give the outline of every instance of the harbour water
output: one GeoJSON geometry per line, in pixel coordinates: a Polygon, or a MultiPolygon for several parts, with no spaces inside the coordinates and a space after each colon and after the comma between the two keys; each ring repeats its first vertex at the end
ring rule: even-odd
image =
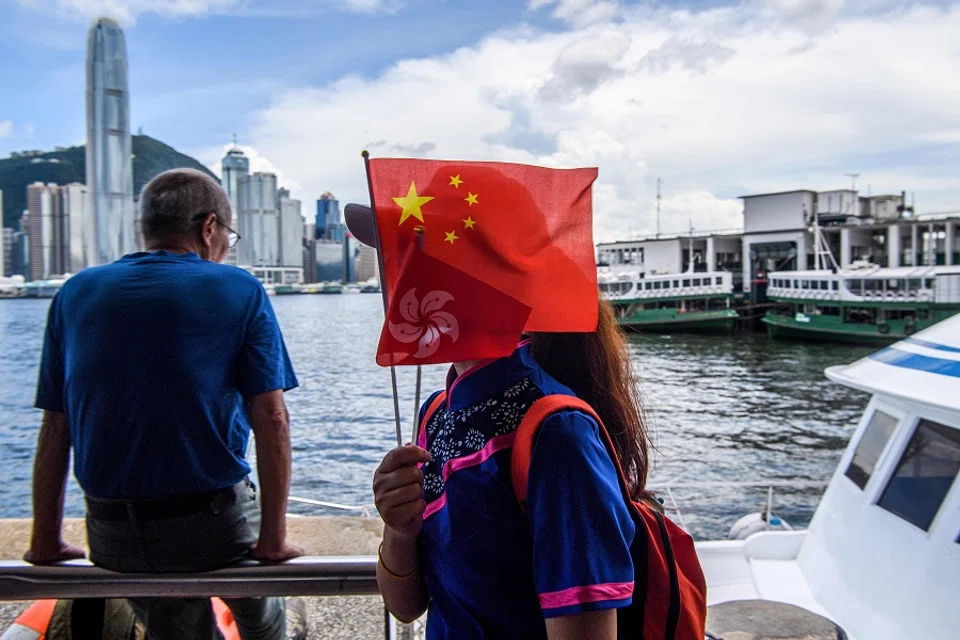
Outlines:
{"type": "MultiPolygon", "coordinates": [[[[631,350],[641,378],[655,451],[650,483],[718,483],[712,487],[679,488],[672,492],[690,529],[698,539],[723,538],[738,516],[763,508],[767,490],[728,484],[765,480],[781,482],[774,495],[775,511],[797,526],[807,524],[823,489],[799,484],[828,480],[868,399],[866,395],[827,382],[823,368],[868,355],[870,348],[773,341],[761,335],[709,336],[631,334],[631,350]]],[[[369,505],[372,501],[371,478],[377,463],[396,442],[389,373],[372,362],[383,312],[379,295],[343,295],[335,296],[279,296],[272,299],[302,387],[286,395],[291,415],[294,464],[293,495],[351,505],[369,505]]],[[[48,300],[0,300],[0,517],[29,517],[31,469],[40,412],[32,408],[48,300]]],[[[411,434],[414,411],[414,375],[411,369],[399,369],[404,434],[411,434]]],[[[66,504],[67,515],[82,516],[82,495],[71,479],[66,504]]],[[[441,386],[445,373],[443,367],[424,368],[424,393],[441,386]]],[[[342,513],[293,504],[291,512],[306,514],[342,513]]]]}

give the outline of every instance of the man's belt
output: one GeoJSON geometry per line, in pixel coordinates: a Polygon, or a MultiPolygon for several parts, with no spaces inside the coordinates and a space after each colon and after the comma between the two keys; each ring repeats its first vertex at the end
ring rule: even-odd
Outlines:
{"type": "Polygon", "coordinates": [[[95,519],[113,521],[152,520],[181,517],[203,512],[215,513],[236,503],[238,494],[253,484],[248,480],[244,480],[236,485],[208,492],[186,494],[169,498],[146,500],[106,500],[86,496],[87,515],[95,519]]]}

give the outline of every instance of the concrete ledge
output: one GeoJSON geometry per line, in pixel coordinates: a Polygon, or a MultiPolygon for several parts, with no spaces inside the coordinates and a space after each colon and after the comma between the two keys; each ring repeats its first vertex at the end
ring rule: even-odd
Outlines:
{"type": "MultiPolygon", "coordinates": [[[[288,540],[303,548],[306,555],[317,556],[342,556],[375,555],[382,535],[382,523],[379,518],[345,517],[336,516],[287,518],[288,540]]],[[[28,547],[31,523],[31,519],[0,519],[0,560],[20,560],[28,547]]],[[[71,518],[64,521],[63,534],[65,541],[81,548],[86,548],[86,532],[83,518],[71,518]]]]}

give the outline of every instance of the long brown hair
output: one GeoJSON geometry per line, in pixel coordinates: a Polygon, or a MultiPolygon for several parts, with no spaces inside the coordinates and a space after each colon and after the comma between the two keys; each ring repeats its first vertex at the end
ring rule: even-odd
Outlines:
{"type": "Polygon", "coordinates": [[[593,407],[611,436],[616,455],[625,474],[632,499],[650,498],[645,488],[648,468],[648,441],[641,405],[639,388],[631,366],[627,344],[624,334],[617,324],[610,304],[600,298],[597,330],[592,333],[530,333],[533,357],[551,376],[593,407]]]}

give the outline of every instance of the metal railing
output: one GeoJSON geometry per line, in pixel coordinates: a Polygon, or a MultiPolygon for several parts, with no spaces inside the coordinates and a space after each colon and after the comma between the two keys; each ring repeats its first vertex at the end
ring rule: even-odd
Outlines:
{"type": "Polygon", "coordinates": [[[202,573],[118,573],[97,567],[84,559],[39,567],[22,561],[0,561],[0,601],[52,598],[76,598],[93,597],[116,598],[143,597],[213,597],[375,595],[379,593],[376,578],[377,556],[305,556],[281,563],[268,564],[251,561],[202,573]]]}

